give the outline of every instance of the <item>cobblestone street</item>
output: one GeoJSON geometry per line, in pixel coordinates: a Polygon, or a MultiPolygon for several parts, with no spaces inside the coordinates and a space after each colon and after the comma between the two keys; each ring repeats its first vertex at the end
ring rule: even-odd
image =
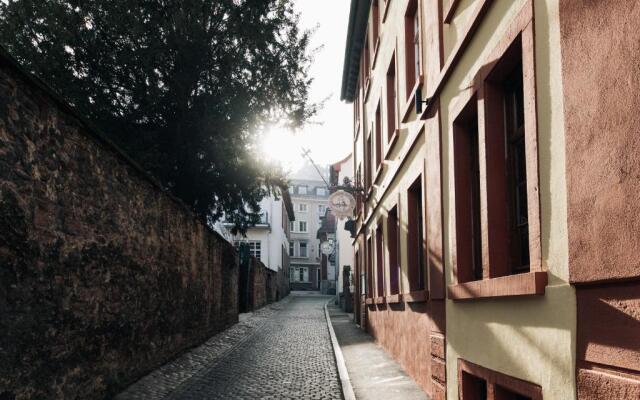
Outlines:
{"type": "Polygon", "coordinates": [[[138,399],[169,399],[173,400],[210,399],[341,399],[342,395],[323,307],[330,298],[325,296],[292,294],[281,302],[263,308],[226,331],[215,336],[205,343],[145,377],[117,396],[117,400],[138,399]]]}

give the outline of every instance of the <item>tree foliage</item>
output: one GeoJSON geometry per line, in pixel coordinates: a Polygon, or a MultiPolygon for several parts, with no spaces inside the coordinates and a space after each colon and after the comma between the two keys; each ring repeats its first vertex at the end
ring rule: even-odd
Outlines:
{"type": "Polygon", "coordinates": [[[272,121],[284,121],[298,127],[315,113],[316,107],[309,103],[307,70],[311,60],[308,47],[310,32],[298,30],[299,18],[289,0],[11,0],[0,5],[0,42],[27,68],[41,77],[180,198],[197,212],[215,221],[224,213],[241,230],[257,220],[260,200],[282,180],[281,171],[257,159],[255,152],[256,131],[272,121]]]}

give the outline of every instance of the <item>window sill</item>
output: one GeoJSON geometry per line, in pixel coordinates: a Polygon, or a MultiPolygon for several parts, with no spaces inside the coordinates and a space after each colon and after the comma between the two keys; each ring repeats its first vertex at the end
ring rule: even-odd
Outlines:
{"type": "Polygon", "coordinates": [[[409,303],[413,303],[426,302],[428,299],[428,291],[426,290],[418,290],[420,291],[415,291],[408,293],[402,295],[402,299],[406,302],[409,303]]]}
{"type": "Polygon", "coordinates": [[[424,78],[422,74],[421,74],[411,90],[408,95],[404,105],[403,110],[401,114],[403,123],[406,123],[409,117],[410,113],[415,107],[415,99],[416,91],[420,88],[422,88],[424,78]]]}
{"type": "Polygon", "coordinates": [[[389,159],[389,155],[397,142],[400,134],[400,129],[396,128],[395,129],[392,136],[389,140],[387,144],[387,148],[386,148],[384,157],[385,159],[389,159]]]}
{"type": "Polygon", "coordinates": [[[512,297],[519,296],[544,295],[548,279],[546,272],[530,272],[521,274],[500,277],[449,285],[448,290],[448,298],[455,300],[467,300],[485,298],[512,297]]]}
{"type": "Polygon", "coordinates": [[[385,304],[385,297],[381,297],[383,296],[379,297],[377,297],[374,299],[375,304],[385,304]]]}
{"type": "Polygon", "coordinates": [[[396,294],[394,295],[390,295],[386,297],[386,303],[390,304],[401,303],[402,301],[402,295],[400,294],[396,294]]]}

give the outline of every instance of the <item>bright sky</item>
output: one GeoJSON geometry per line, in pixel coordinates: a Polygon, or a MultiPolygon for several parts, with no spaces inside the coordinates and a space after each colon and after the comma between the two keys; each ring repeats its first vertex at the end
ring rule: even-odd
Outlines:
{"type": "Polygon", "coordinates": [[[294,171],[302,166],[304,161],[301,155],[301,147],[309,149],[315,162],[319,164],[328,164],[341,160],[352,151],[351,129],[352,125],[352,106],[340,101],[340,93],[342,78],[342,71],[350,2],[346,0],[295,0],[300,13],[302,27],[309,29],[317,28],[312,38],[311,49],[323,47],[316,52],[314,62],[309,71],[314,81],[311,88],[311,102],[319,102],[327,98],[324,106],[310,124],[301,131],[295,134],[278,129],[272,129],[263,140],[261,147],[268,158],[279,160],[287,170],[294,171]]]}

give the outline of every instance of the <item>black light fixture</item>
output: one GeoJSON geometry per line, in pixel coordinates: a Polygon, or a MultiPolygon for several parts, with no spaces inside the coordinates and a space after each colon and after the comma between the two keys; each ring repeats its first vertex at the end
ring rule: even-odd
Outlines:
{"type": "Polygon", "coordinates": [[[356,221],[355,221],[350,218],[345,222],[344,229],[350,232],[351,239],[356,237],[355,232],[356,234],[356,221]]]}
{"type": "Polygon", "coordinates": [[[421,89],[419,86],[416,90],[415,95],[415,100],[416,112],[417,114],[421,114],[423,110],[423,104],[424,104],[428,107],[431,102],[432,98],[428,98],[424,100],[422,100],[422,94],[421,89]]]}

